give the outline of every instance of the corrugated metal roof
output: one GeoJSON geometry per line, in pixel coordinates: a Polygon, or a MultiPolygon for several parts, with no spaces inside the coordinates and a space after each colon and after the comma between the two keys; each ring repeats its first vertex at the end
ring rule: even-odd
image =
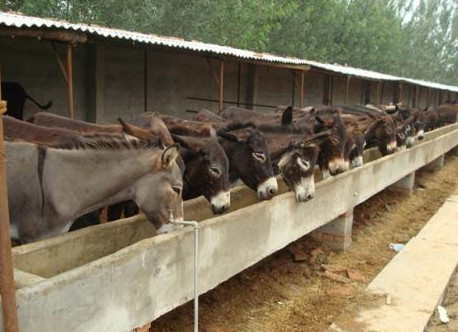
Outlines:
{"type": "Polygon", "coordinates": [[[402,81],[427,87],[458,92],[458,87],[389,75],[367,70],[334,64],[329,64],[289,57],[284,57],[266,53],[261,53],[225,46],[194,41],[187,41],[179,38],[162,36],[141,33],[117,29],[108,28],[92,25],[70,23],[65,21],[35,17],[6,12],[0,12],[0,25],[19,28],[47,28],[62,29],[68,31],[81,32],[101,37],[115,39],[123,40],[154,45],[159,45],[174,48],[188,49],[197,52],[201,52],[232,56],[238,58],[256,61],[263,61],[282,64],[314,67],[329,71],[346,75],[356,76],[373,80],[396,81],[402,81]]]}

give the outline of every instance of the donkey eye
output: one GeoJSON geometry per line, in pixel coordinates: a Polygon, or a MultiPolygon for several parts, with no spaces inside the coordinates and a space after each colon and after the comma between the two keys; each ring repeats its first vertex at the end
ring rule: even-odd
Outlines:
{"type": "Polygon", "coordinates": [[[266,157],[264,153],[257,152],[253,152],[252,154],[255,159],[263,163],[266,161],[266,157]]]}
{"type": "Polygon", "coordinates": [[[310,163],[308,161],[301,158],[298,158],[297,161],[298,165],[304,170],[308,170],[310,167],[310,163]]]}
{"type": "Polygon", "coordinates": [[[210,171],[214,177],[220,177],[222,172],[223,171],[219,170],[221,169],[215,166],[211,166],[213,167],[210,167],[210,171]]]}
{"type": "Polygon", "coordinates": [[[179,196],[181,196],[182,191],[182,187],[180,186],[172,186],[172,190],[179,196]]]}

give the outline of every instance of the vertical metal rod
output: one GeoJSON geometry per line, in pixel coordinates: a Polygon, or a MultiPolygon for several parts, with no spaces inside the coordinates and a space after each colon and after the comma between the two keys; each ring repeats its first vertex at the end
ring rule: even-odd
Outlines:
{"type": "Polygon", "coordinates": [[[74,117],[74,111],[73,90],[73,47],[70,43],[67,46],[67,75],[68,81],[67,81],[68,103],[68,117],[73,119],[74,117]]]}
{"type": "Polygon", "coordinates": [[[198,249],[199,227],[195,225],[194,226],[194,332],[198,332],[199,320],[199,289],[198,278],[199,270],[198,249]]]}
{"type": "Polygon", "coordinates": [[[303,108],[304,106],[304,85],[305,77],[305,73],[302,69],[301,74],[300,92],[300,100],[299,104],[300,108],[303,108]]]}
{"type": "Polygon", "coordinates": [[[199,223],[195,221],[171,221],[175,224],[188,226],[192,226],[194,230],[194,332],[198,332],[199,318],[199,299],[198,301],[199,295],[199,261],[198,257],[199,243],[198,239],[199,237],[199,223]]]}
{"type": "Polygon", "coordinates": [[[237,86],[237,107],[241,106],[240,105],[240,97],[241,79],[241,64],[242,63],[238,62],[237,86]]]}
{"type": "Polygon", "coordinates": [[[219,105],[219,110],[222,111],[223,109],[224,88],[224,60],[221,60],[220,65],[220,76],[219,78],[220,82],[219,105]]]}
{"type": "Polygon", "coordinates": [[[148,83],[147,79],[148,65],[148,52],[146,48],[144,51],[144,112],[147,112],[148,102],[148,83]]]}
{"type": "MultiPolygon", "coordinates": [[[[3,101],[0,105],[1,114],[0,115],[0,293],[2,301],[3,324],[5,332],[17,332],[19,329],[15,292],[15,287],[13,270],[11,246],[10,235],[9,210],[8,204],[7,187],[4,150],[3,129],[3,113],[7,110],[3,101]]],[[[1,66],[0,68],[0,82],[1,80],[1,66]]],[[[1,90],[0,92],[0,101],[1,99],[1,90]]]]}

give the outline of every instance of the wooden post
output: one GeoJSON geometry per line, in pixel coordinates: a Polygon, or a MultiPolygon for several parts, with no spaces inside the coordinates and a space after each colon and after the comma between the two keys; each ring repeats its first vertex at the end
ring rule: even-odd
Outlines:
{"type": "Polygon", "coordinates": [[[344,104],[347,105],[348,103],[349,88],[350,84],[351,76],[347,76],[346,81],[345,87],[344,100],[344,104]]]}
{"type": "Polygon", "coordinates": [[[402,81],[399,85],[399,95],[398,100],[399,98],[398,102],[403,102],[403,85],[402,81]]]}
{"type": "Polygon", "coordinates": [[[241,64],[242,63],[238,62],[238,69],[237,86],[237,107],[240,107],[240,95],[241,77],[241,64]]]}
{"type": "Polygon", "coordinates": [[[380,100],[381,87],[381,83],[379,80],[377,83],[376,98],[376,102],[380,100]]]}
{"type": "Polygon", "coordinates": [[[429,88],[427,88],[427,105],[425,106],[429,107],[430,103],[431,93],[431,89],[429,88]]]}
{"type": "Polygon", "coordinates": [[[74,117],[74,112],[73,91],[73,47],[70,43],[67,46],[67,76],[68,80],[67,81],[68,103],[68,117],[73,119],[74,117]]]}
{"type": "Polygon", "coordinates": [[[415,89],[415,96],[414,103],[413,107],[420,107],[419,97],[420,91],[418,84],[415,89]]]}
{"type": "Polygon", "coordinates": [[[224,60],[221,60],[220,65],[220,74],[219,79],[220,83],[219,104],[219,108],[221,112],[223,109],[224,88],[224,60]]]}
{"type": "Polygon", "coordinates": [[[302,108],[304,107],[304,86],[305,76],[305,72],[303,69],[301,72],[300,95],[299,107],[302,108]]]}
{"type": "Polygon", "coordinates": [[[148,108],[148,85],[147,75],[148,69],[148,56],[147,49],[145,49],[144,52],[144,112],[147,112],[148,108]]]}
{"type": "Polygon", "coordinates": [[[291,106],[294,107],[295,98],[295,94],[296,80],[295,73],[296,72],[292,71],[293,76],[292,83],[292,97],[291,106]]]}
{"type": "MultiPolygon", "coordinates": [[[[4,148],[3,133],[3,114],[6,110],[6,102],[1,101],[0,106],[1,113],[0,116],[0,293],[2,301],[3,327],[5,332],[19,332],[16,300],[15,293],[15,286],[13,270],[11,246],[10,233],[9,213],[7,189],[4,148]]],[[[1,80],[1,66],[0,68],[0,82],[1,80]]],[[[1,90],[0,92],[0,101],[1,99],[1,90]]]]}
{"type": "Polygon", "coordinates": [[[381,88],[380,97],[379,104],[383,104],[384,89],[385,85],[383,81],[381,83],[381,88]]]}

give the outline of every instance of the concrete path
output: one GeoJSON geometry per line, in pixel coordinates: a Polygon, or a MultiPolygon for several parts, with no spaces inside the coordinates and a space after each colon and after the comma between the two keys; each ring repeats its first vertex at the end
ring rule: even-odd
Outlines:
{"type": "Polygon", "coordinates": [[[407,331],[412,332],[424,330],[436,307],[440,303],[444,291],[458,264],[458,189],[444,204],[419,233],[415,238],[411,239],[402,251],[396,255],[393,259],[368,286],[360,308],[352,315],[340,316],[328,331],[369,331],[386,332],[407,331]]]}

